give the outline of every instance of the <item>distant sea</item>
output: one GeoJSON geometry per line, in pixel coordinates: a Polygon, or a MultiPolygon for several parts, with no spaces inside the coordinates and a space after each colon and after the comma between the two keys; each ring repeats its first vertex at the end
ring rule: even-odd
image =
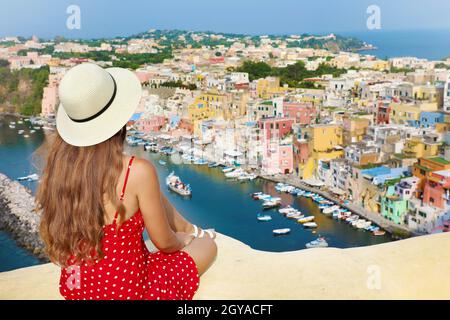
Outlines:
{"type": "Polygon", "coordinates": [[[446,30],[411,30],[391,31],[380,29],[382,30],[369,30],[361,32],[341,32],[340,35],[347,36],[353,36],[375,46],[379,49],[375,50],[360,51],[360,53],[374,55],[381,59],[405,56],[412,56],[420,58],[425,58],[431,60],[441,60],[450,55],[450,29],[446,30]]]}

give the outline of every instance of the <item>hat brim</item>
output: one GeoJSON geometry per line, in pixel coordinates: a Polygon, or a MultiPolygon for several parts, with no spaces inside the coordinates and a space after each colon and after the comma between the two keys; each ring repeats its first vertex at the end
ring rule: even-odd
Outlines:
{"type": "Polygon", "coordinates": [[[56,118],[56,125],[58,133],[64,141],[72,145],[81,147],[95,145],[105,141],[110,138],[115,134],[127,123],[134,113],[140,101],[142,90],[140,82],[136,75],[132,72],[126,69],[118,68],[110,68],[105,70],[110,73],[116,81],[117,91],[113,103],[101,114],[97,117],[87,122],[75,122],[68,117],[61,103],[59,106],[56,118]]]}

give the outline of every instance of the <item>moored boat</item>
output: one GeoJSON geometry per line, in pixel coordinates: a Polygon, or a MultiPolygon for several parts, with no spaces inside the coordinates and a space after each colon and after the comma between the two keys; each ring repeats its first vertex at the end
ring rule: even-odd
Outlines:
{"type": "Polygon", "coordinates": [[[382,230],[377,230],[373,232],[373,235],[376,236],[381,236],[385,235],[386,231],[382,230]]]}
{"type": "Polygon", "coordinates": [[[306,222],[308,223],[304,223],[303,226],[306,228],[317,228],[318,224],[317,226],[317,223],[313,222],[306,222]]]}
{"type": "Polygon", "coordinates": [[[291,229],[289,228],[284,228],[280,229],[274,229],[273,232],[274,235],[282,235],[290,233],[291,229]]]}
{"type": "Polygon", "coordinates": [[[257,219],[258,221],[262,221],[264,222],[272,220],[272,217],[270,215],[264,214],[257,214],[257,219]]]}
{"type": "Polygon", "coordinates": [[[307,249],[308,248],[321,248],[328,247],[328,244],[324,237],[319,237],[319,238],[310,242],[305,245],[307,249]]]}
{"type": "Polygon", "coordinates": [[[301,218],[296,221],[303,224],[310,222],[314,220],[316,218],[313,216],[307,216],[302,218],[301,218]]]}

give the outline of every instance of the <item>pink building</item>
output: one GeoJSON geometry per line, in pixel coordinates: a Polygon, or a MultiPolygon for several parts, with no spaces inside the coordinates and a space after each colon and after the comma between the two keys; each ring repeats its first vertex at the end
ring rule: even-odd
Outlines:
{"type": "Polygon", "coordinates": [[[293,166],[294,160],[293,153],[293,149],[291,144],[281,145],[277,142],[271,142],[264,145],[263,149],[263,153],[262,168],[263,172],[270,175],[273,174],[289,174],[293,172],[293,166]]]}
{"type": "Polygon", "coordinates": [[[317,111],[311,102],[283,102],[283,115],[286,117],[295,119],[295,122],[303,125],[307,125],[315,123],[315,120],[317,116],[317,111]]]}
{"type": "Polygon", "coordinates": [[[152,132],[157,132],[164,126],[166,122],[165,117],[161,116],[153,116],[149,118],[140,118],[140,119],[136,121],[135,125],[136,127],[139,131],[147,133],[152,132]]]}
{"type": "Polygon", "coordinates": [[[423,203],[437,208],[443,209],[450,204],[450,191],[450,169],[432,172],[425,183],[423,195],[423,203]]]}
{"type": "Polygon", "coordinates": [[[151,74],[147,72],[138,71],[137,73],[136,71],[136,76],[137,76],[141,83],[141,84],[145,83],[149,83],[150,78],[151,74]]]}
{"type": "Polygon", "coordinates": [[[258,121],[258,125],[267,140],[278,139],[282,138],[288,134],[292,132],[292,125],[294,124],[295,120],[291,118],[278,118],[273,117],[269,118],[265,118],[258,121]]]}
{"type": "Polygon", "coordinates": [[[44,88],[43,93],[43,98],[41,104],[41,116],[47,118],[55,115],[55,111],[57,106],[59,102],[58,95],[58,88],[55,86],[48,86],[44,88]]]}

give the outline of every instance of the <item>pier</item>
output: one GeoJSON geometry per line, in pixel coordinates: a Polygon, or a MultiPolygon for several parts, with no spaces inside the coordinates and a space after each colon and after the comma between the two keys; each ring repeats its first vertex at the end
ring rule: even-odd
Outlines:
{"type": "Polygon", "coordinates": [[[340,206],[349,210],[353,213],[365,218],[366,219],[371,221],[379,226],[395,237],[402,238],[419,235],[405,227],[397,224],[385,218],[378,213],[372,212],[353,204],[346,204],[326,191],[315,188],[308,185],[301,181],[300,179],[284,175],[271,176],[263,175],[259,175],[260,178],[278,183],[279,182],[288,184],[307,191],[316,193],[340,206]]]}

